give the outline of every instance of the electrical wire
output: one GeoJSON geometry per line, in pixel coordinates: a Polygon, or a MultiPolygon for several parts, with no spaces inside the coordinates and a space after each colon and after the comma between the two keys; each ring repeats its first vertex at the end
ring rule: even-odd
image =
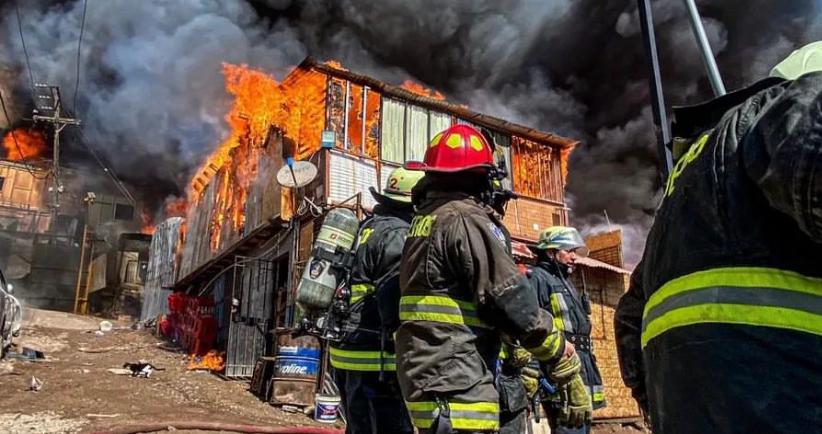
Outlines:
{"type": "Polygon", "coordinates": [[[10,129],[9,135],[10,133],[11,135],[17,151],[21,158],[20,162],[29,173],[36,179],[44,180],[49,178],[50,174],[49,172],[44,176],[38,175],[34,169],[27,163],[26,158],[18,142],[13,128],[12,127],[12,123],[6,107],[5,101],[2,95],[2,92],[0,92],[0,105],[5,116],[8,125],[10,129]]]}
{"type": "Polygon", "coordinates": [[[88,0],[83,0],[83,9],[80,30],[78,41],[77,57],[76,62],[76,77],[74,93],[72,110],[76,112],[77,110],[77,103],[78,93],[80,81],[80,71],[81,51],[86,15],[88,0]]]}
{"type": "Polygon", "coordinates": [[[29,57],[23,33],[21,16],[19,8],[19,3],[21,0],[15,2],[16,17],[17,18],[19,34],[25,58],[28,74],[30,79],[30,83],[32,94],[32,98],[36,98],[35,83],[33,76],[32,70],[30,64],[29,57]]]}
{"type": "Polygon", "coordinates": [[[136,200],[124,184],[118,177],[114,171],[108,167],[108,166],[91,146],[85,137],[81,129],[79,129],[80,141],[81,145],[90,153],[97,163],[110,178],[118,189],[132,205],[136,205],[136,200]]]}

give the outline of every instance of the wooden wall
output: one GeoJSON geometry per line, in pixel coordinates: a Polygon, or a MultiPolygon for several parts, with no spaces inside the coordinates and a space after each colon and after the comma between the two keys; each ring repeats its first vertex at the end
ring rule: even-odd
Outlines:
{"type": "Polygon", "coordinates": [[[607,407],[594,411],[594,418],[599,419],[621,419],[639,417],[639,409],[631,395],[630,390],[623,384],[619,368],[614,331],[614,316],[615,308],[622,294],[627,290],[628,276],[600,268],[580,267],[573,275],[574,284],[579,288],[585,288],[589,295],[592,306],[592,337],[597,364],[603,378],[607,407]]]}

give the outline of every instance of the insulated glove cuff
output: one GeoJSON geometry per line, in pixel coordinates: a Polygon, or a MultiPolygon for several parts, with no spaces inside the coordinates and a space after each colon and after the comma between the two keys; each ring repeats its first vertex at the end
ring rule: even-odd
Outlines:
{"type": "Polygon", "coordinates": [[[536,347],[531,347],[525,348],[541,362],[549,362],[553,360],[558,360],[561,356],[565,348],[565,339],[562,332],[554,328],[546,337],[540,345],[536,347]]]}
{"type": "Polygon", "coordinates": [[[581,362],[578,355],[575,353],[570,356],[562,358],[553,368],[549,373],[549,378],[556,384],[560,386],[567,384],[572,381],[576,376],[577,378],[581,368],[581,362]]]}

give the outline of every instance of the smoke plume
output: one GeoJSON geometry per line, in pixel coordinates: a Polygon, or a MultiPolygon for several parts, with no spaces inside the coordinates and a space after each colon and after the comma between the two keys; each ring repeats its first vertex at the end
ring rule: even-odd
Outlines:
{"type": "MultiPolygon", "coordinates": [[[[221,62],[244,63],[267,70],[280,77],[306,55],[337,59],[350,68],[396,84],[409,77],[444,91],[450,99],[490,114],[582,140],[582,144],[572,155],[568,190],[573,222],[590,232],[607,226],[604,215],[625,229],[628,263],[636,262],[657,203],[660,184],[649,103],[646,66],[634,1],[556,0],[463,0],[447,2],[431,0],[180,0],[176,2],[113,0],[89,3],[85,23],[77,115],[85,121],[84,136],[111,160],[116,170],[160,204],[167,196],[179,194],[194,167],[224,138],[226,127],[223,118],[228,100],[220,70],[221,62]]],[[[728,89],[736,89],[765,76],[775,63],[796,48],[822,36],[817,1],[722,0],[698,1],[707,33],[728,89]]],[[[83,0],[18,1],[33,74],[38,81],[59,84],[70,108],[73,104],[76,56],[83,0]]],[[[681,0],[658,0],[653,3],[668,105],[693,103],[712,96],[681,0]]],[[[0,7],[0,66],[16,72],[13,87],[25,90],[29,85],[12,1],[0,7]]]]}

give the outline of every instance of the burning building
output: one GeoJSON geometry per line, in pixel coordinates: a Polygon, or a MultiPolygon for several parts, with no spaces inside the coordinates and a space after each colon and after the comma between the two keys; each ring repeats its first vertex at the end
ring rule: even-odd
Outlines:
{"type": "Polygon", "coordinates": [[[71,311],[77,307],[78,294],[82,294],[81,306],[85,309],[85,301],[94,290],[92,283],[92,261],[112,247],[118,247],[120,233],[138,231],[140,226],[135,204],[107,184],[105,175],[76,161],[60,167],[60,202],[55,202],[54,164],[48,157],[52,150],[47,144],[46,134],[36,129],[14,128],[3,135],[4,158],[0,159],[0,266],[9,281],[15,285],[17,296],[29,306],[71,311]]]}
{"type": "MultiPolygon", "coordinates": [[[[213,297],[220,329],[216,344],[227,350],[226,377],[250,377],[257,359],[274,351],[271,332],[292,326],[294,318],[294,291],[325,211],[331,207],[348,206],[362,215],[375,205],[368,188],[380,189],[391,170],[410,160],[421,160],[432,136],[454,123],[465,123],[484,129],[494,137],[497,161],[509,171],[503,183],[520,196],[509,204],[505,221],[521,252],[547,226],[569,224],[565,192],[567,160],[577,141],[495,118],[446,101],[442,95],[409,81],[398,87],[350,71],[333,62],[321,63],[308,57],[279,83],[261,71],[233,65],[224,65],[227,89],[235,101],[226,118],[232,132],[206,161],[188,185],[186,222],[161,225],[151,244],[165,257],[174,257],[174,261],[150,261],[148,276],[175,276],[173,290],[213,297]],[[318,168],[319,176],[301,188],[291,189],[278,185],[275,175],[288,159],[309,161],[318,168]],[[174,246],[175,254],[162,246],[174,246]]],[[[171,289],[157,283],[146,295],[156,307],[162,304],[157,293],[171,289]]],[[[154,317],[163,309],[151,308],[146,316],[154,317]]]]}

